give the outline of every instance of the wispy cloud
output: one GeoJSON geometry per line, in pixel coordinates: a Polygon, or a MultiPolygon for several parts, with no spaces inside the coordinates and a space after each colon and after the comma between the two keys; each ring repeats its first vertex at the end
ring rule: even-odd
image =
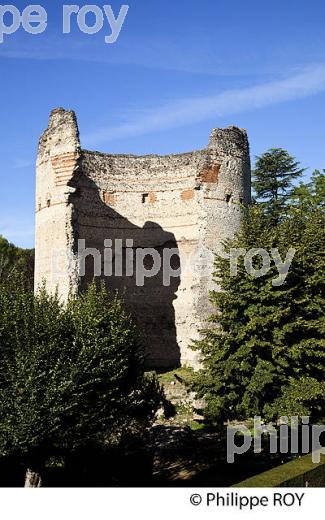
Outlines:
{"type": "Polygon", "coordinates": [[[325,52],[322,39],[316,36],[311,47],[306,40],[286,42],[285,52],[282,44],[271,41],[259,48],[255,42],[236,49],[235,55],[227,40],[221,37],[216,41],[215,36],[207,35],[205,31],[191,32],[187,37],[181,38],[170,35],[139,36],[126,34],[118,44],[111,47],[105,44],[101,36],[90,39],[83,35],[79,37],[62,35],[48,31],[45,35],[41,35],[37,38],[29,36],[23,33],[17,33],[14,38],[8,39],[4,45],[0,45],[0,59],[11,59],[41,61],[76,61],[113,66],[132,66],[164,71],[223,77],[229,77],[268,76],[275,73],[281,74],[281,70],[288,70],[292,63],[299,64],[321,61],[325,52]]]}
{"type": "Polygon", "coordinates": [[[0,215],[0,235],[4,236],[8,240],[18,246],[23,247],[33,247],[34,241],[34,217],[29,213],[25,213],[27,214],[16,215],[12,218],[7,215],[0,215]]]}
{"type": "Polygon", "coordinates": [[[133,38],[121,41],[115,47],[109,47],[100,39],[90,40],[84,36],[80,37],[67,38],[62,35],[47,33],[45,38],[41,36],[41,40],[28,38],[19,34],[13,39],[0,46],[0,58],[46,61],[75,61],[99,63],[105,65],[139,66],[151,69],[158,69],[171,71],[187,72],[196,74],[229,75],[238,75],[240,63],[244,61],[243,69],[246,70],[249,66],[249,61],[242,55],[238,62],[233,60],[232,64],[218,56],[211,48],[211,42],[200,34],[193,44],[192,40],[180,41],[165,37],[146,38],[142,37],[140,42],[138,38],[133,38]],[[198,50],[196,41],[201,41],[198,50]]]}
{"type": "Polygon", "coordinates": [[[127,121],[117,125],[102,128],[84,136],[83,141],[86,146],[92,146],[114,140],[133,136],[137,136],[192,124],[208,120],[248,111],[254,110],[284,102],[305,98],[325,91],[325,64],[318,64],[304,69],[284,79],[278,80],[234,90],[227,90],[216,95],[182,99],[161,104],[153,108],[134,111],[130,111],[129,117],[127,121]]]}
{"type": "Polygon", "coordinates": [[[14,158],[13,167],[15,169],[22,169],[31,167],[34,164],[32,160],[28,159],[16,158],[15,160],[14,158]]]}

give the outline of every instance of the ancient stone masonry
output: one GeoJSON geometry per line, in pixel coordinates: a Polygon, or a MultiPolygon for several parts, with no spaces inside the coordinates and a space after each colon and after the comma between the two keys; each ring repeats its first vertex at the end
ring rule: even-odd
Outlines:
{"type": "MultiPolygon", "coordinates": [[[[90,254],[86,259],[86,275],[81,276],[78,254],[79,241],[84,239],[86,247],[99,252],[102,271],[105,249],[112,244],[113,273],[105,278],[109,289],[117,290],[142,329],[147,346],[148,365],[157,368],[170,368],[181,364],[196,366],[197,354],[188,347],[193,340],[199,338],[199,331],[206,326],[206,319],[210,312],[208,292],[215,287],[211,273],[202,268],[207,262],[208,251],[219,252],[225,239],[233,236],[240,224],[244,206],[250,202],[250,165],[248,139],[245,131],[235,127],[213,130],[208,147],[204,150],[165,156],[110,155],[81,149],[76,118],[73,112],[57,108],[51,114],[48,128],[40,139],[37,166],[36,201],[36,264],[35,271],[36,289],[44,280],[49,291],[58,290],[63,299],[67,299],[69,292],[82,290],[93,276],[96,260],[90,254]],[[150,248],[159,253],[163,263],[155,276],[146,278],[143,286],[137,285],[136,276],[127,274],[125,264],[127,251],[136,252],[142,248],[150,248]],[[169,285],[164,284],[164,260],[166,251],[177,253],[166,257],[174,272],[169,285]],[[123,258],[123,271],[119,272],[119,257],[123,258]]],[[[150,259],[146,257],[143,262],[147,270],[151,268],[150,259]]]]}

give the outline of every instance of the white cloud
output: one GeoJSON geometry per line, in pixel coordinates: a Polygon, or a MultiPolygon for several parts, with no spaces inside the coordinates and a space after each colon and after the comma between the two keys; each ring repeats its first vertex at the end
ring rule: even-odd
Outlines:
{"type": "Polygon", "coordinates": [[[228,90],[212,96],[206,96],[194,98],[187,98],[162,104],[158,107],[130,113],[128,121],[115,126],[105,127],[85,135],[83,141],[88,147],[113,140],[142,135],[156,131],[165,130],[201,122],[213,118],[217,118],[252,110],[289,101],[300,99],[325,91],[325,64],[319,64],[304,69],[287,78],[240,89],[228,90]]]}
{"type": "Polygon", "coordinates": [[[16,169],[22,169],[31,167],[35,163],[31,160],[27,159],[16,158],[13,163],[13,168],[16,169]]]}
{"type": "Polygon", "coordinates": [[[34,217],[28,213],[17,216],[17,215],[11,218],[7,215],[0,215],[0,235],[4,236],[8,240],[18,246],[27,248],[34,247],[34,217]]]}
{"type": "MultiPolygon", "coordinates": [[[[197,74],[236,76],[242,73],[246,74],[256,70],[252,62],[252,55],[248,57],[246,53],[241,55],[237,54],[235,60],[230,61],[219,56],[213,51],[210,40],[205,38],[202,34],[196,36],[194,44],[192,40],[173,41],[169,38],[149,38],[139,41],[136,37],[130,41],[122,41],[111,49],[101,40],[96,39],[93,41],[83,36],[71,39],[59,38],[55,35],[47,33],[46,38],[42,39],[41,46],[38,39],[27,39],[18,33],[14,39],[8,39],[5,46],[0,46],[0,58],[11,59],[37,60],[41,61],[68,60],[98,63],[103,65],[138,66],[146,68],[197,74]],[[197,41],[200,41],[200,47],[197,46],[197,41]]],[[[258,74],[262,73],[262,65],[258,69],[258,74]]],[[[270,67],[268,63],[267,74],[270,67]]],[[[275,69],[272,64],[271,69],[275,69]]]]}

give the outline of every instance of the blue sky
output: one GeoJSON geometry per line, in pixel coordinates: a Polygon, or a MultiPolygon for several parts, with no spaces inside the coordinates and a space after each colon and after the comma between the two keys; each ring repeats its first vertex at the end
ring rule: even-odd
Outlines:
{"type": "MultiPolygon", "coordinates": [[[[48,28],[42,35],[29,35],[21,29],[0,43],[0,115],[0,170],[1,180],[0,203],[0,233],[18,245],[28,247],[34,244],[34,218],[35,162],[38,138],[47,124],[49,112],[57,105],[73,109],[77,112],[83,147],[114,153],[174,153],[205,147],[211,128],[235,124],[248,130],[253,158],[271,147],[283,147],[298,158],[309,173],[314,169],[325,167],[324,127],[325,115],[325,2],[321,0],[269,0],[231,0],[124,0],[130,7],[117,42],[110,45],[103,40],[110,33],[108,22],[97,35],[82,34],[73,20],[71,34],[62,35],[62,6],[70,2],[39,1],[48,12],[48,28]]],[[[111,4],[117,16],[122,2],[105,0],[96,5],[111,4]]],[[[30,2],[12,1],[21,11],[30,2]]],[[[78,5],[91,4],[89,0],[78,5]]]]}

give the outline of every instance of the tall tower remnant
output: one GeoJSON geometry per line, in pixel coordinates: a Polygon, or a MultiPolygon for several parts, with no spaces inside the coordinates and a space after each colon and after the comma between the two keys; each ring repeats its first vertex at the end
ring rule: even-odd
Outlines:
{"type": "Polygon", "coordinates": [[[235,127],[213,130],[207,148],[198,151],[164,156],[156,155],[143,156],[107,154],[81,149],[75,113],[59,108],[52,111],[48,127],[41,137],[38,151],[36,185],[36,205],[35,288],[45,283],[49,292],[57,291],[65,301],[70,293],[81,291],[99,270],[109,289],[117,290],[142,330],[146,344],[148,365],[155,368],[172,368],[181,365],[197,366],[197,354],[189,347],[192,341],[199,338],[200,330],[206,326],[206,320],[211,311],[208,294],[214,287],[211,254],[221,252],[223,241],[233,236],[240,226],[244,206],[249,204],[251,191],[249,147],[246,131],[235,127]],[[151,250],[152,258],[143,252],[151,250]]]}

